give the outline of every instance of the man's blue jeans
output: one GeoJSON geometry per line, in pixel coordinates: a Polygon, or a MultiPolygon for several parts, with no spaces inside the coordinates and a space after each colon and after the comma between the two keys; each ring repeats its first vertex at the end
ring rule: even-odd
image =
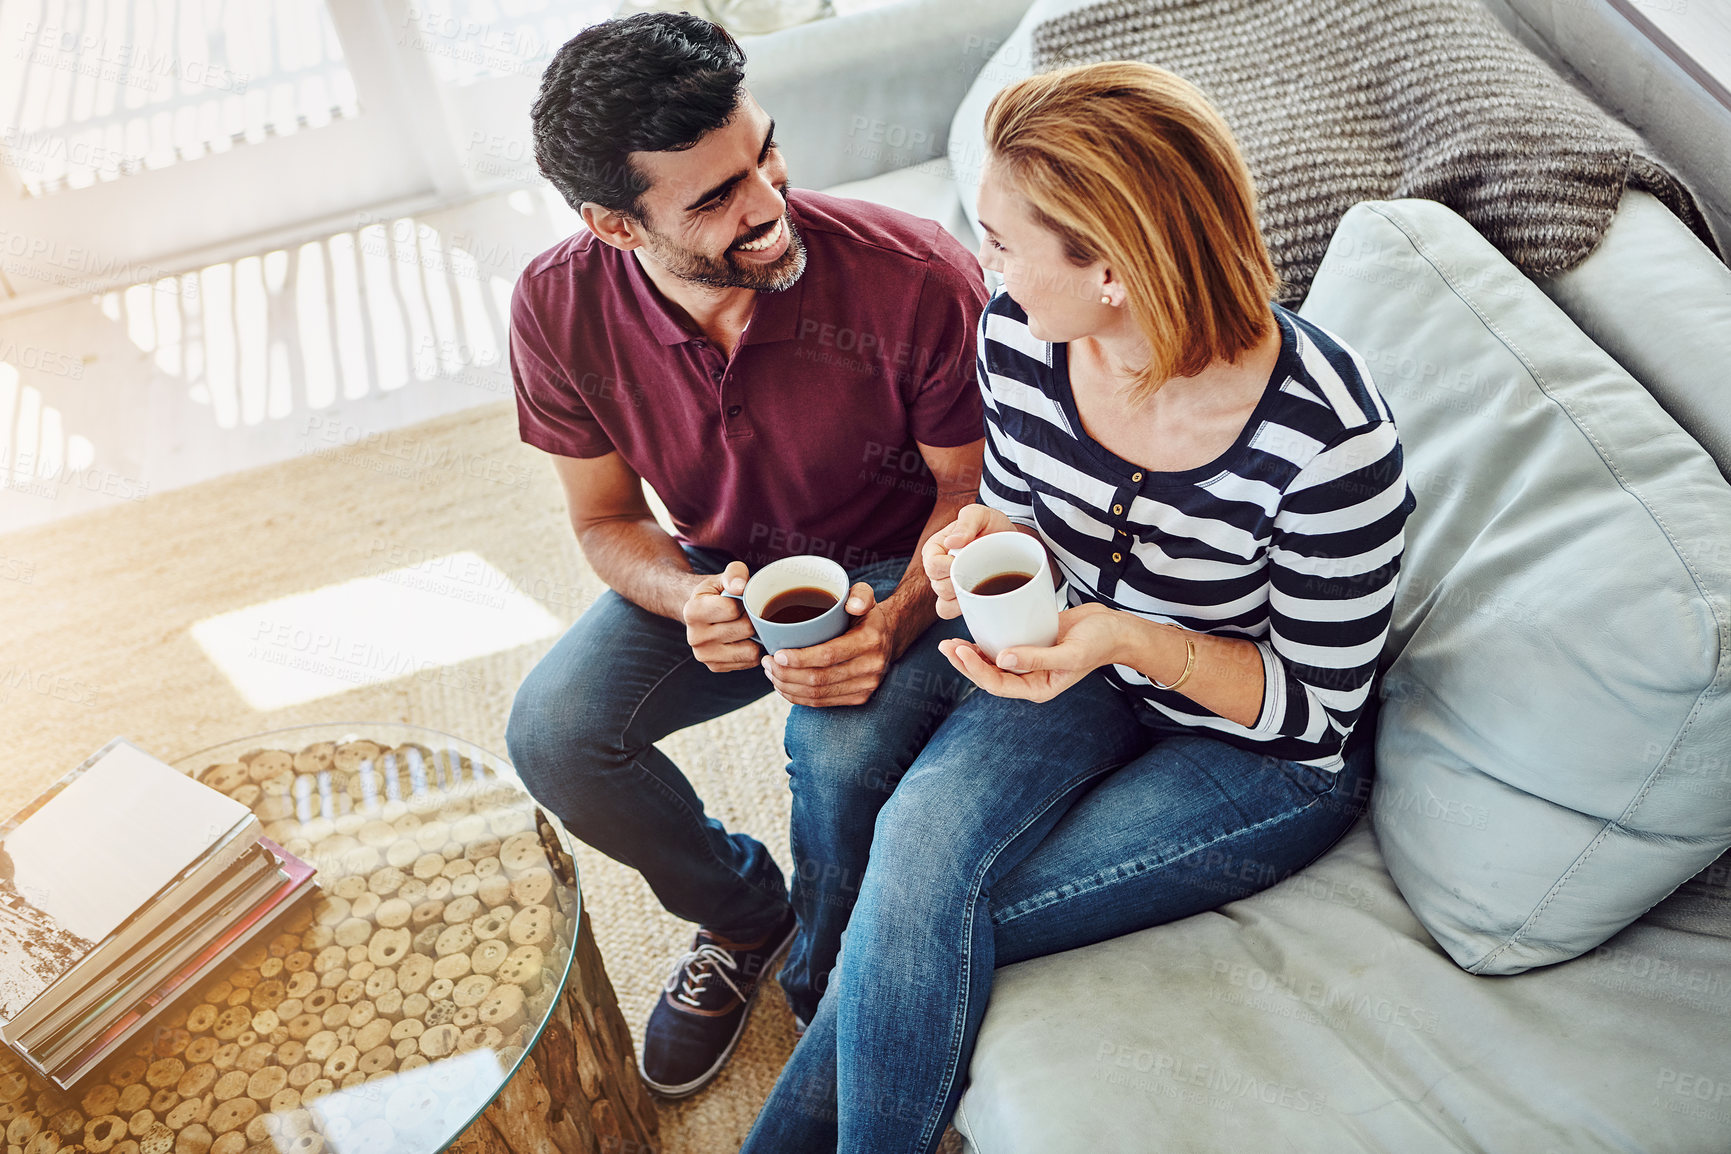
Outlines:
{"type": "MultiPolygon", "coordinates": [[[[682,623],[647,612],[609,589],[596,601],[533,669],[514,699],[506,737],[511,759],[532,796],[587,845],[639,871],[668,911],[733,940],[755,941],[782,920],[791,901],[783,873],[761,842],[710,817],[688,779],[654,743],[671,733],[733,711],[773,691],[762,669],[714,673],[693,657],[682,623]]],[[[801,926],[779,980],[796,1014],[808,1020],[816,1010],[862,880],[876,815],[919,751],[969,685],[937,650],[939,639],[960,634],[953,623],[938,622],[908,648],[863,706],[793,707],[784,732],[792,796],[791,841],[795,869],[790,897],[801,926]]],[[[849,577],[870,584],[881,599],[894,590],[908,563],[905,557],[854,570],[849,577]]],[[[720,572],[727,558],[688,548],[696,572],[720,572]]]]}
{"type": "MultiPolygon", "coordinates": [[[[1363,718],[1348,743],[1347,768],[1334,775],[1243,750],[1197,731],[1151,720],[1097,672],[1048,703],[1036,704],[973,693],[937,732],[878,816],[866,877],[827,993],[741,1151],[746,1154],[930,1154],[956,1109],[996,966],[1081,946],[1201,912],[1270,886],[1317,858],[1349,828],[1365,806],[1372,774],[1372,717],[1363,718]]],[[[1123,991],[1128,1003],[1161,996],[1155,982],[1123,991]]]]}

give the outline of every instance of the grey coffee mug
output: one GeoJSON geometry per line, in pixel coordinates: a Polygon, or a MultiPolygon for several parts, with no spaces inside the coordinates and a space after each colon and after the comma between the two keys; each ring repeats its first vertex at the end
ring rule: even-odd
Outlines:
{"type": "Polygon", "coordinates": [[[802,555],[782,558],[757,571],[748,581],[743,594],[722,594],[741,601],[755,631],[753,638],[768,654],[783,649],[800,649],[820,644],[845,632],[850,622],[845,603],[851,586],[846,571],[834,561],[818,556],[802,555]],[[803,587],[820,588],[836,597],[836,603],[817,617],[794,623],[781,623],[764,620],[760,613],[779,594],[803,587]]]}

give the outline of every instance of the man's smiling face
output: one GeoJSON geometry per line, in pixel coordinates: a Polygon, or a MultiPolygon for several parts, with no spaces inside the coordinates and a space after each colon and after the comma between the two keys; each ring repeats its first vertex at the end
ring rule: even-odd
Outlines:
{"type": "Polygon", "coordinates": [[[786,210],[787,169],[773,136],[774,123],[747,92],[729,121],[686,150],[632,153],[632,163],[651,182],[641,201],[642,215],[634,230],[645,253],[677,277],[709,287],[780,291],[793,286],[805,269],[805,250],[786,210]]]}

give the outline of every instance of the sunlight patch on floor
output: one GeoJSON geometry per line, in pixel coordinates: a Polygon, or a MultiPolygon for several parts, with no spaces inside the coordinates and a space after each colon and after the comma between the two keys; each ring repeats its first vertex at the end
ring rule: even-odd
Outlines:
{"type": "Polygon", "coordinates": [[[277,710],[405,676],[437,680],[449,666],[552,637],[563,631],[560,622],[497,569],[473,552],[459,552],[236,610],[200,621],[190,629],[194,640],[255,710],[277,710]]]}

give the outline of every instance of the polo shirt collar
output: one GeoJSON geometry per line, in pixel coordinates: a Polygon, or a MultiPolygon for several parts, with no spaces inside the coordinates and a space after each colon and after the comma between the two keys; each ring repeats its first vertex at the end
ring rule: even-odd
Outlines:
{"type": "MultiPolygon", "coordinates": [[[[779,292],[760,292],[742,343],[749,346],[794,338],[801,312],[805,282],[812,274],[810,249],[808,244],[806,270],[792,288],[779,292]]],[[[662,345],[671,346],[699,338],[700,334],[688,331],[675,314],[672,305],[663,298],[633,253],[624,251],[623,256],[627,263],[627,277],[651,332],[662,345]]]]}
{"type": "Polygon", "coordinates": [[[808,265],[798,281],[788,289],[780,292],[759,292],[753,316],[744,334],[743,344],[754,345],[795,338],[803,299],[803,289],[808,278],[813,275],[808,251],[808,265]]]}
{"type": "Polygon", "coordinates": [[[756,345],[795,338],[802,310],[805,285],[814,274],[812,265],[814,258],[809,231],[804,229],[800,203],[791,191],[786,197],[788,221],[805,242],[807,265],[799,280],[788,289],[780,292],[759,292],[753,317],[744,334],[744,345],[756,345]]]}
{"type": "Polygon", "coordinates": [[[662,346],[670,346],[694,339],[699,335],[688,331],[675,315],[672,306],[661,295],[647,275],[635,253],[627,251],[621,254],[627,265],[626,275],[650,330],[662,346]]]}

